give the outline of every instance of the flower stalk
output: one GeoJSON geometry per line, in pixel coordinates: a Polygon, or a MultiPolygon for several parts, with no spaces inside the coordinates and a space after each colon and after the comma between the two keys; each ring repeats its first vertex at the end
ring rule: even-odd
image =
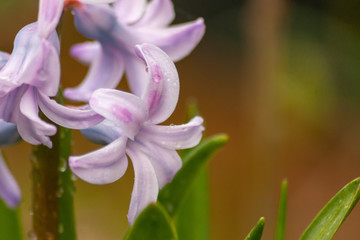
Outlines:
{"type": "Polygon", "coordinates": [[[58,130],[56,134],[50,138],[54,146],[50,149],[43,145],[34,146],[32,160],[32,179],[33,183],[32,210],[33,229],[31,234],[34,239],[41,240],[61,240],[63,239],[72,240],[76,239],[73,203],[74,184],[72,178],[72,173],[68,167],[67,160],[71,152],[71,130],[58,126],[58,130]]]}

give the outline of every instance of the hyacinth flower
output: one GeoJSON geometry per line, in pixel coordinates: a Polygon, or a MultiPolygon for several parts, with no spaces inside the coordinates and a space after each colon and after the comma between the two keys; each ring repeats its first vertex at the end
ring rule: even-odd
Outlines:
{"type": "Polygon", "coordinates": [[[39,13],[37,22],[28,25],[21,29],[17,35],[14,42],[14,48],[11,55],[2,54],[4,65],[0,71],[0,118],[8,122],[16,124],[19,133],[24,140],[32,144],[43,144],[51,148],[51,142],[48,137],[56,133],[56,128],[40,119],[38,115],[38,103],[36,95],[40,92],[47,96],[55,96],[58,90],[60,75],[59,50],[59,40],[55,31],[55,27],[61,13],[62,5],[57,3],[48,4],[49,1],[41,1],[39,13]]]}
{"type": "MultiPolygon", "coordinates": [[[[4,200],[8,207],[15,208],[20,203],[21,197],[21,193],[19,187],[10,172],[5,162],[0,151],[0,198],[4,200]]],[[[17,131],[16,124],[8,123],[0,119],[0,147],[12,144],[18,141],[20,137],[17,131]]]]}
{"type": "MultiPolygon", "coordinates": [[[[15,208],[19,204],[21,197],[21,193],[19,187],[10,172],[3,158],[2,154],[0,149],[0,198],[4,200],[8,207],[15,208]]],[[[6,122],[0,119],[0,147],[12,144],[17,142],[20,138],[15,124],[6,122]]],[[[10,57],[10,55],[4,52],[0,52],[0,70],[5,65],[10,57]]]]}
{"type": "Polygon", "coordinates": [[[38,26],[37,22],[26,26],[18,33],[15,39],[13,52],[4,66],[0,71],[0,118],[8,122],[16,123],[20,135],[26,141],[32,144],[43,144],[51,148],[51,143],[48,137],[56,133],[56,128],[40,119],[38,115],[38,106],[36,96],[38,90],[48,96],[52,96],[56,95],[59,86],[60,66],[58,57],[59,47],[59,42],[56,33],[52,33],[47,39],[41,37],[37,30],[38,26]]]}
{"type": "Polygon", "coordinates": [[[147,89],[141,97],[122,91],[111,89],[99,89],[95,91],[90,99],[89,104],[94,111],[103,116],[106,120],[94,127],[81,131],[87,138],[95,143],[108,144],[104,147],[84,155],[69,157],[69,164],[72,170],[77,176],[90,183],[97,184],[104,184],[113,182],[122,177],[128,166],[127,154],[132,161],[135,174],[135,179],[128,216],[129,223],[132,224],[137,215],[150,203],[156,201],[159,189],[172,180],[176,172],[181,168],[182,162],[176,150],[193,147],[198,144],[202,136],[203,126],[203,120],[200,116],[193,118],[189,123],[182,125],[158,126],[164,121],[169,118],[177,104],[179,92],[179,79],[175,66],[169,57],[160,49],[150,44],[136,45],[136,55],[146,63],[147,68],[143,67],[143,71],[147,72],[147,89]]]}
{"type": "Polygon", "coordinates": [[[68,5],[74,8],[75,25],[79,32],[88,38],[96,40],[95,42],[88,42],[76,45],[71,50],[71,54],[85,64],[90,64],[90,70],[82,83],[78,86],[74,88],[65,89],[64,96],[75,101],[88,101],[93,91],[99,88],[115,88],[121,79],[124,72],[126,72],[128,83],[133,93],[139,96],[141,96],[147,84],[145,80],[147,75],[142,69],[142,62],[137,58],[133,52],[133,48],[136,44],[147,43],[153,44],[157,46],[167,53],[173,61],[177,61],[188,55],[199,42],[204,34],[205,28],[202,17],[192,22],[170,26],[168,25],[173,21],[175,14],[171,0],[153,0],[149,2],[146,0],[119,0],[111,6],[107,5],[92,5],[84,4],[78,1],[73,1],[68,5]]]}
{"type": "Polygon", "coordinates": [[[103,120],[101,117],[88,109],[70,109],[57,104],[54,100],[49,99],[57,94],[59,88],[60,74],[60,69],[59,54],[60,48],[58,36],[55,30],[62,12],[63,6],[63,1],[44,0],[40,2],[38,21],[28,25],[21,29],[17,35],[14,42],[14,48],[11,55],[2,53],[2,61],[4,65],[0,72],[0,119],[16,124],[20,136],[26,141],[34,145],[43,144],[51,148],[52,144],[49,137],[55,134],[57,130],[55,126],[44,121],[38,116],[39,105],[47,117],[61,125],[71,128],[84,128],[92,126],[103,120]]]}

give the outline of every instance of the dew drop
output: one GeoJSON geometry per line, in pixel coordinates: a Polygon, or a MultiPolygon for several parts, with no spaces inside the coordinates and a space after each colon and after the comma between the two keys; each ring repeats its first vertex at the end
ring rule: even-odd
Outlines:
{"type": "Polygon", "coordinates": [[[64,228],[63,224],[59,224],[58,231],[60,234],[64,232],[64,228]]]}
{"type": "Polygon", "coordinates": [[[34,214],[34,212],[32,208],[31,208],[29,213],[32,217],[34,214]]]}
{"type": "Polygon", "coordinates": [[[56,193],[56,197],[59,198],[61,197],[64,191],[63,188],[59,188],[57,192],[56,193]]]}
{"type": "Polygon", "coordinates": [[[35,232],[32,230],[31,229],[28,233],[29,240],[37,240],[37,238],[35,232]]]}
{"type": "Polygon", "coordinates": [[[60,131],[60,138],[63,139],[66,137],[66,136],[64,131],[60,131]]]}
{"type": "Polygon", "coordinates": [[[172,204],[168,204],[167,206],[169,211],[173,211],[174,207],[172,204]]]}
{"type": "Polygon", "coordinates": [[[46,81],[48,76],[48,73],[44,70],[42,68],[38,74],[38,80],[42,81],[46,81]]]}
{"type": "Polygon", "coordinates": [[[71,180],[76,181],[77,180],[77,176],[74,174],[71,175],[71,180]]]}
{"type": "Polygon", "coordinates": [[[64,158],[60,158],[59,169],[59,171],[64,172],[66,171],[67,165],[66,160],[64,158]]]}

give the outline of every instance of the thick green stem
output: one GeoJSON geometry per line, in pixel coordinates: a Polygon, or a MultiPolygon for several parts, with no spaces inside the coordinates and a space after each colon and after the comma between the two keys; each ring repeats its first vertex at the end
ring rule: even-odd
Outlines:
{"type": "Polygon", "coordinates": [[[68,167],[67,160],[71,152],[71,143],[72,139],[70,130],[58,126],[57,134],[50,138],[54,146],[50,149],[43,145],[34,146],[32,160],[33,172],[32,170],[33,190],[32,204],[33,222],[33,230],[31,234],[35,240],[72,240],[76,239],[73,203],[73,199],[74,185],[72,179],[72,173],[68,167]]]}

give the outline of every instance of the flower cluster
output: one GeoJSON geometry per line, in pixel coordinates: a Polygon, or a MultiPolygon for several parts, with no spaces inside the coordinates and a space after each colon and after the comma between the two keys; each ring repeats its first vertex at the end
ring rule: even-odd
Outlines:
{"type": "MultiPolygon", "coordinates": [[[[179,78],[173,62],[181,59],[190,53],[203,36],[205,27],[201,18],[192,22],[170,26],[175,16],[171,0],[120,0],[116,1],[104,0],[40,0],[37,22],[29,24],[19,31],[14,42],[14,48],[11,54],[0,52],[0,146],[13,143],[20,138],[34,145],[43,144],[51,148],[52,144],[49,137],[55,134],[57,130],[54,125],[39,118],[39,109],[51,120],[57,124],[72,129],[81,129],[84,136],[92,141],[106,146],[85,155],[69,157],[69,165],[73,172],[82,179],[93,184],[104,184],[114,182],[126,172],[129,156],[134,167],[135,179],[128,217],[131,224],[142,209],[152,202],[156,201],[159,189],[169,182],[180,168],[182,163],[176,150],[193,147],[199,143],[203,129],[201,117],[194,117],[188,124],[164,126],[158,125],[168,119],[176,107],[179,94],[179,78]],[[76,88],[65,89],[64,94],[66,98],[87,103],[80,107],[71,107],[60,105],[52,98],[58,94],[60,80],[60,62],[59,58],[60,44],[56,29],[64,9],[73,9],[76,30],[93,41],[75,45],[71,50],[71,54],[81,62],[90,65],[89,71],[83,82],[76,88]],[[125,71],[132,93],[115,90],[125,71]]],[[[20,202],[20,192],[3,159],[0,157],[0,196],[10,207],[14,207],[20,202]]]]}

